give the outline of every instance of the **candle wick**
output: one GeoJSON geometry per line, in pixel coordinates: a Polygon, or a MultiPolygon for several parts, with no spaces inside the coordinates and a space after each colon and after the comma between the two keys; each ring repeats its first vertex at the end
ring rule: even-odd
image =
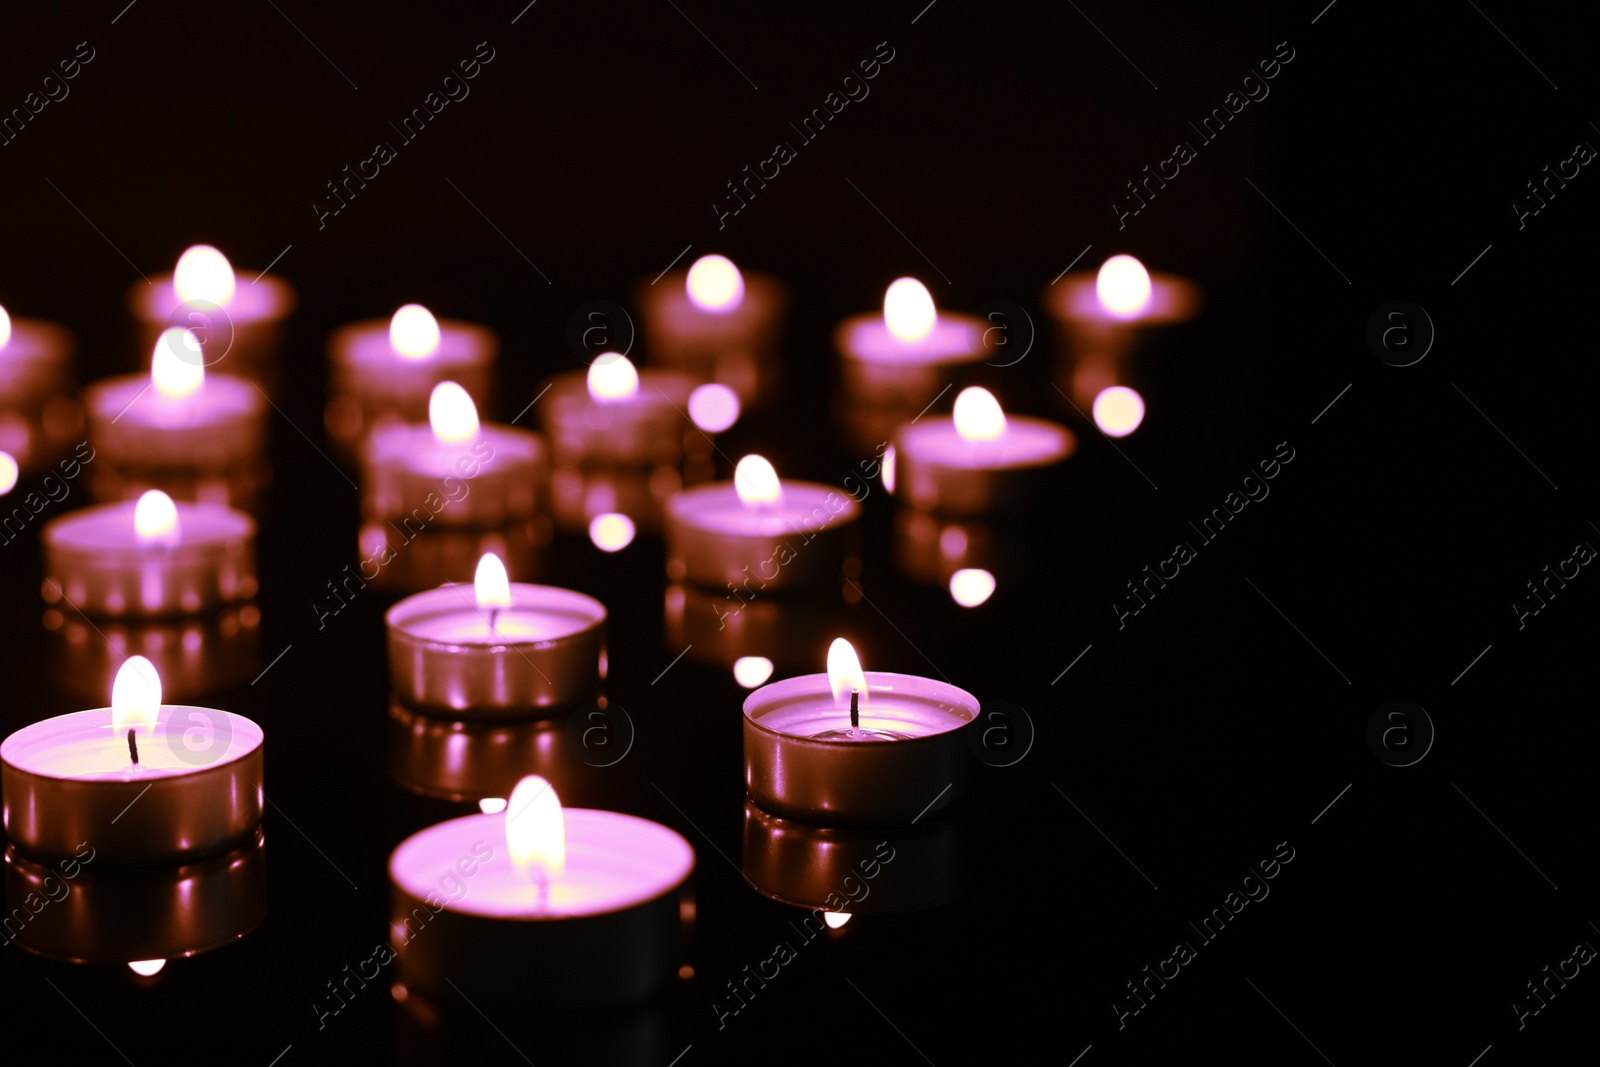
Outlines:
{"type": "Polygon", "coordinates": [[[851,725],[852,730],[859,729],[859,691],[852,688],[850,709],[851,725]]]}
{"type": "Polygon", "coordinates": [[[139,757],[136,739],[136,732],[135,728],[130,727],[127,732],[127,742],[131,761],[136,767],[139,763],[139,757]]]}
{"type": "Polygon", "coordinates": [[[491,633],[497,633],[497,618],[500,611],[499,607],[491,607],[489,613],[489,628],[491,633]]]}

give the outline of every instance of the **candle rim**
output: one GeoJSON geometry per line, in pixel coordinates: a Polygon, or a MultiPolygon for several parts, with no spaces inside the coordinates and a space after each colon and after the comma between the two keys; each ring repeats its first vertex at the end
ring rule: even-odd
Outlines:
{"type": "Polygon", "coordinates": [[[500,647],[536,646],[573,641],[604,628],[608,620],[608,612],[603,602],[585,593],[558,586],[513,581],[509,583],[511,603],[500,611],[527,611],[534,606],[518,598],[554,593],[565,599],[577,615],[582,609],[589,620],[579,628],[555,637],[502,638],[491,641],[452,641],[423,636],[407,629],[407,625],[458,614],[470,614],[483,617],[483,610],[476,607],[473,582],[447,582],[437,587],[407,596],[386,610],[384,620],[389,631],[420,647],[479,651],[500,647]],[[439,594],[449,591],[453,598],[447,602],[439,594]],[[441,606],[436,609],[431,606],[437,600],[441,606]]]}
{"type": "MultiPolygon", "coordinates": [[[[833,698],[827,673],[799,675],[761,686],[746,697],[742,709],[746,725],[790,743],[835,747],[846,745],[852,748],[925,743],[941,738],[976,721],[981,713],[981,703],[971,693],[950,683],[917,675],[879,671],[863,671],[869,691],[873,691],[873,681],[878,680],[917,682],[942,688],[950,693],[949,703],[968,711],[970,716],[966,722],[949,728],[920,736],[901,739],[869,739],[858,741],[823,740],[790,733],[764,724],[757,715],[775,702],[795,700],[805,696],[824,695],[833,698]]],[[[910,697],[934,705],[935,698],[917,694],[910,697]]],[[[870,708],[863,708],[863,715],[875,714],[870,708]]]]}
{"type": "MultiPolygon", "coordinates": [[[[738,537],[773,536],[719,528],[696,520],[703,518],[691,506],[697,501],[706,502],[707,498],[727,496],[752,516],[763,515],[763,506],[747,506],[738,495],[735,483],[730,479],[685,488],[673,493],[664,505],[673,519],[685,526],[716,534],[725,534],[738,537]]],[[[764,509],[775,517],[804,510],[788,494],[793,491],[804,493],[815,493],[823,500],[829,494],[838,494],[847,505],[832,515],[822,528],[851,521],[859,517],[863,505],[843,489],[823,483],[779,477],[779,484],[786,495],[783,499],[768,506],[764,509]]]]}
{"type": "Polygon", "coordinates": [[[252,516],[228,505],[202,501],[173,501],[177,511],[180,535],[176,543],[169,545],[141,542],[133,532],[132,514],[136,499],[99,504],[77,509],[48,521],[42,531],[42,540],[61,555],[86,556],[97,560],[132,561],[144,562],[157,558],[224,555],[240,544],[253,542],[257,534],[257,524],[252,516]],[[123,510],[127,510],[131,543],[94,546],[63,540],[76,528],[123,510]],[[207,518],[230,519],[237,529],[203,537],[194,527],[207,518]]]}
{"type": "MultiPolygon", "coordinates": [[[[260,322],[275,323],[287,318],[296,308],[299,299],[293,285],[281,276],[263,272],[253,282],[237,281],[234,295],[225,310],[235,326],[260,322]]],[[[134,283],[128,290],[127,307],[143,325],[164,325],[172,312],[185,304],[177,296],[173,271],[151,277],[149,285],[134,283]]],[[[251,273],[241,268],[234,267],[236,281],[251,273]]]]}
{"type": "Polygon", "coordinates": [[[440,331],[440,346],[429,356],[404,362],[389,345],[390,318],[373,318],[356,320],[337,327],[327,337],[326,346],[330,360],[349,369],[379,363],[387,369],[392,366],[425,367],[434,372],[448,367],[494,364],[499,354],[499,337],[490,327],[471,320],[443,317],[436,314],[435,319],[440,331]],[[364,346],[369,334],[381,335],[382,348],[391,359],[369,358],[364,346]]]}
{"type": "Polygon", "coordinates": [[[211,762],[193,765],[191,769],[150,769],[138,777],[127,780],[115,778],[87,778],[74,775],[59,775],[32,769],[15,762],[19,756],[18,749],[27,744],[37,744],[47,739],[24,737],[33,732],[44,733],[44,727],[54,723],[69,729],[76,724],[61,724],[59,720],[105,715],[105,729],[110,733],[113,709],[108,707],[81,710],[48,717],[20,727],[0,742],[0,760],[7,774],[19,774],[50,781],[71,782],[82,787],[125,788],[140,781],[150,784],[168,778],[183,778],[220,769],[249,758],[264,747],[265,729],[253,720],[239,713],[196,705],[162,703],[157,710],[157,725],[164,730],[163,714],[170,709],[189,709],[230,716],[230,728],[241,722],[254,733],[241,742],[236,728],[230,740],[228,756],[211,762]],[[233,753],[235,741],[239,741],[239,752],[233,753]]]}
{"type": "Polygon", "coordinates": [[[1177,324],[1189,320],[1199,311],[1202,301],[1199,286],[1187,277],[1173,273],[1153,270],[1146,266],[1151,283],[1151,298],[1142,313],[1128,317],[1115,316],[1099,303],[1096,287],[1099,268],[1069,273],[1056,285],[1047,286],[1043,292],[1045,309],[1059,320],[1091,322],[1112,326],[1120,325],[1132,328],[1177,324]]]}
{"type": "Polygon", "coordinates": [[[953,415],[932,416],[898,428],[894,434],[897,462],[903,464],[906,459],[929,466],[961,470],[1017,470],[1051,466],[1069,459],[1076,451],[1077,435],[1064,424],[1043,417],[1006,413],[1007,431],[996,438],[981,440],[959,439],[967,451],[958,455],[927,456],[918,454],[918,438],[927,438],[945,431],[958,436],[953,415]],[[1018,433],[1050,434],[1060,450],[1034,457],[1010,458],[984,454],[1000,452],[1008,436],[1014,441],[1018,433]]]}
{"type": "Polygon", "coordinates": [[[941,308],[936,309],[938,318],[932,332],[915,342],[900,342],[888,332],[881,309],[874,312],[865,312],[850,316],[838,323],[833,336],[836,351],[844,358],[873,366],[912,367],[958,365],[979,362],[989,355],[982,338],[992,323],[975,315],[941,308]],[[882,330],[883,335],[900,346],[901,355],[889,358],[877,358],[860,354],[856,343],[870,330],[882,330]],[[920,350],[950,326],[967,332],[969,346],[945,352],[923,354],[920,350]]]}

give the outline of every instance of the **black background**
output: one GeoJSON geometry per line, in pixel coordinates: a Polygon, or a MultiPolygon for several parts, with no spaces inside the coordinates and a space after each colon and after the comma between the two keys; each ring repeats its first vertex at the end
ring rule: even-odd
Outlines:
{"type": "MultiPolygon", "coordinates": [[[[887,1063],[1005,1061],[1151,1062],[1156,1056],[1238,1056],[1278,1063],[1439,1062],[1544,1062],[1589,1040],[1598,980],[1585,970],[1520,1031],[1509,1004],[1526,982],[1600,934],[1593,896],[1593,591],[1587,569],[1519,631],[1510,599],[1581,540],[1596,543],[1591,255],[1596,197],[1587,168],[1520,230],[1510,201],[1596,132],[1587,36],[1569,14],[1508,5],[1100,5],[712,5],[701,3],[355,6],[139,2],[0,15],[0,108],[10,110],[84,40],[96,57],[0,156],[0,302],[74,329],[86,381],[139,363],[123,294],[197,240],[219,244],[247,277],[267,263],[298,287],[262,542],[263,659],[293,648],[258,684],[212,698],[267,727],[271,917],[238,945],[171,965],[157,984],[0,951],[8,1045],[93,1062],[356,1062],[420,1055],[376,986],[318,1030],[311,1000],[385,935],[387,853],[418,826],[469,809],[408,798],[385,775],[382,601],[370,592],[319,632],[311,602],[354,555],[355,492],[285,419],[319,442],[326,332],[410,300],[493,327],[503,339],[501,419],[517,414],[545,375],[581,366],[562,341],[568,316],[586,299],[620,301],[690,245],[784,277],[794,294],[779,404],[719,443],[728,457],[759,448],[786,474],[839,484],[856,462],[831,423],[832,324],[877,302],[892,277],[916,273],[945,308],[1012,299],[1044,324],[1038,293],[1088,245],[1080,270],[1124,250],[1204,287],[1204,316],[1151,341],[1137,366],[1150,417],[1116,452],[1049,389],[1050,336],[991,383],[1009,409],[1061,416],[1081,431],[1068,489],[1028,529],[1027,575],[970,612],[894,573],[883,493],[868,499],[867,603],[839,604],[839,624],[871,668],[944,675],[984,699],[1021,703],[1039,730],[1027,759],[983,775],[984,852],[971,894],[935,912],[859,921],[802,957],[719,1031],[710,1000],[745,964],[765,959],[792,910],[757,897],[728,866],[740,846],[739,689],[724,672],[673,657],[662,636],[661,546],[646,538],[615,557],[564,539],[553,579],[604,599],[612,614],[610,693],[640,731],[616,775],[615,806],[677,827],[698,850],[696,977],[676,992],[663,1062],[887,1063]],[[1272,888],[1120,1031],[1111,1001],[1280,841],[1296,849],[1272,888]],[[1215,544],[1119,631],[1110,600],[1285,440],[1296,458],[1215,544]],[[896,55],[856,102],[720,232],[709,203],[885,40],[896,55]],[[320,230],[310,203],[483,40],[496,58],[375,180],[320,230]],[[1295,59],[1120,232],[1110,202],[1285,40],[1295,59]],[[1428,758],[1406,770],[1384,766],[1364,741],[1370,711],[1394,697],[1420,703],[1439,731],[1428,758]],[[1397,297],[1425,306],[1439,335],[1423,363],[1386,367],[1363,339],[1372,309],[1397,297]]],[[[36,531],[3,549],[4,731],[81,706],[54,685],[43,656],[36,531]]],[[[523,1061],[489,1030],[426,1055],[476,1064],[523,1061]]]]}

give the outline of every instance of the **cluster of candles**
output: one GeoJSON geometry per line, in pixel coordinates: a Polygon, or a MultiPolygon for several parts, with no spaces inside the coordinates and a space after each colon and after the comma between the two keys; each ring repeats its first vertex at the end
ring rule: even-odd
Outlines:
{"type": "MultiPolygon", "coordinates": [[[[643,818],[560,803],[572,769],[554,757],[574,718],[605,710],[607,608],[580,592],[534,583],[552,529],[583,530],[601,551],[621,551],[643,530],[660,530],[666,545],[669,631],[714,617],[719,638],[706,640],[745,689],[746,874],[774,900],[821,908],[818,874],[882,828],[936,827],[958,808],[972,776],[968,736],[981,708],[970,692],[925,677],[865,671],[849,641],[832,639],[824,672],[771,681],[775,662],[832,627],[826,594],[857,575],[858,500],[827,485],[782,478],[763,456],[743,456],[727,482],[710,481],[710,438],[771,397],[786,290],[713,255],[641,289],[645,339],[658,365],[641,368],[616,351],[543,384],[534,400],[542,433],[480,419],[495,392],[496,336],[408,303],[387,319],[352,323],[329,337],[326,430],[337,455],[360,470],[361,552],[404,597],[387,612],[394,778],[416,792],[479,804],[481,813],[431,826],[400,842],[388,866],[398,955],[397,999],[437,1002],[450,975],[556,1007],[631,1003],[651,995],[676,969],[682,896],[696,857],[678,833],[643,818]],[[452,870],[472,879],[469,895],[441,903],[436,889],[452,870]],[[439,929],[413,941],[402,931],[423,908],[439,929]],[[562,967],[523,968],[533,953],[562,960],[562,967]]],[[[109,624],[183,626],[254,609],[256,512],[269,474],[263,458],[280,326],[295,302],[292,288],[265,273],[243,286],[214,247],[187,250],[172,275],[131,296],[151,354],[147,372],[98,382],[83,393],[96,506],[55,516],[43,527],[45,598],[59,627],[65,609],[109,624]]],[[[162,668],[134,654],[118,662],[110,707],[35,722],[0,744],[9,869],[26,881],[93,841],[97,875],[142,870],[138,899],[161,914],[135,959],[125,938],[111,952],[140,973],[241,936],[260,921],[264,730],[229,711],[162,703],[162,668]],[[195,877],[238,905],[228,917],[196,920],[195,877]]],[[[908,572],[945,582],[958,605],[977,608],[996,591],[989,527],[1040,498],[1076,446],[1072,431],[1052,420],[1006,412],[988,388],[964,383],[946,416],[930,409],[991,353],[986,319],[938,310],[922,283],[903,277],[889,287],[881,310],[839,324],[840,414],[903,509],[896,525],[908,572]]],[[[1108,437],[1134,432],[1145,408],[1121,370],[1137,327],[1186,319],[1198,304],[1193,285],[1117,255],[1093,275],[1068,275],[1046,291],[1069,355],[1058,378],[1108,437]]],[[[63,330],[0,313],[0,497],[50,460],[78,408],[69,399],[71,342],[63,330]]],[[[52,925],[31,948],[69,959],[104,960],[106,953],[52,925]]],[[[902,861],[920,906],[940,898],[938,861],[902,861]]],[[[924,835],[929,856],[947,848],[941,831],[924,835]]],[[[88,894],[116,914],[115,893],[88,894]]],[[[199,692],[216,680],[183,676],[199,692]]]]}

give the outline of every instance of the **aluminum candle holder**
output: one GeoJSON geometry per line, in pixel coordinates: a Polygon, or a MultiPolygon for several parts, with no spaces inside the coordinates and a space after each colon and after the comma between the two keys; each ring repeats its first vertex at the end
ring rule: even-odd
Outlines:
{"type": "Polygon", "coordinates": [[[782,282],[768,274],[742,273],[723,256],[705,256],[686,271],[677,271],[638,287],[635,303],[641,310],[644,339],[652,360],[702,381],[727,385],[747,407],[770,395],[778,376],[778,340],[789,297],[782,282]]]}
{"type": "Polygon", "coordinates": [[[792,668],[815,661],[827,646],[837,623],[842,602],[837,596],[792,598],[749,596],[747,600],[726,591],[720,593],[688,584],[671,584],[664,593],[664,632],[668,651],[673,654],[687,647],[690,660],[732,669],[740,683],[752,688],[767,681],[775,667],[792,668]]]}
{"type": "Polygon", "coordinates": [[[571,372],[551,379],[538,398],[539,418],[551,445],[553,461],[558,467],[677,467],[683,459],[685,434],[694,432],[686,413],[689,394],[697,383],[694,379],[674,371],[647,369],[639,372],[624,355],[609,353],[598,356],[587,372],[571,372]]]}
{"type": "Polygon", "coordinates": [[[0,450],[12,455],[23,473],[42,469],[63,453],[82,432],[82,408],[72,396],[74,339],[68,331],[54,323],[28,318],[13,318],[0,306],[0,450]]]}
{"type": "Polygon", "coordinates": [[[164,695],[180,702],[224,690],[251,681],[262,669],[260,650],[260,610],[253,602],[200,615],[187,615],[148,620],[94,620],[52,608],[45,611],[43,620],[53,680],[65,693],[88,700],[100,699],[109,688],[119,666],[131,655],[142,655],[153,663],[162,680],[164,695]]]}

